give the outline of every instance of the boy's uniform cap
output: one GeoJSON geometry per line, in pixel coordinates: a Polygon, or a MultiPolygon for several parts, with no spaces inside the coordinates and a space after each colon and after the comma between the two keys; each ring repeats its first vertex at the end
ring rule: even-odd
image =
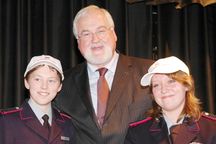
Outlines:
{"type": "Polygon", "coordinates": [[[54,68],[61,74],[62,78],[63,81],[64,77],[62,68],[61,63],[58,59],[57,59],[48,55],[39,55],[41,56],[36,56],[32,57],[28,65],[27,66],[26,70],[24,74],[24,77],[26,77],[27,73],[31,70],[40,65],[44,65],[43,64],[50,66],[54,68]]]}

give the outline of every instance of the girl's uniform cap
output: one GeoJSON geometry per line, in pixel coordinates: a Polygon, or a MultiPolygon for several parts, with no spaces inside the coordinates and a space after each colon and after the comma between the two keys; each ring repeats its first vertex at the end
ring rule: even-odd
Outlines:
{"type": "Polygon", "coordinates": [[[26,70],[24,74],[24,77],[26,77],[27,73],[34,68],[40,65],[44,65],[42,64],[50,66],[54,68],[61,74],[62,78],[63,81],[64,77],[62,68],[61,63],[58,59],[57,59],[48,55],[43,55],[39,56],[36,56],[32,57],[28,65],[27,66],[26,70]]]}
{"type": "Polygon", "coordinates": [[[173,73],[178,71],[182,71],[189,75],[190,74],[189,69],[185,63],[176,57],[174,56],[169,56],[171,57],[162,58],[153,63],[148,70],[148,73],[143,76],[141,80],[141,85],[143,86],[147,86],[151,84],[151,80],[152,76],[156,73],[166,74],[173,73]]]}

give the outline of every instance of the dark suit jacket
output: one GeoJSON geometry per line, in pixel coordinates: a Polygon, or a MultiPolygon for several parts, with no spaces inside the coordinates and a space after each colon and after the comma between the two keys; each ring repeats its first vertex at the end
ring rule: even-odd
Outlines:
{"type": "Polygon", "coordinates": [[[53,116],[50,136],[48,139],[46,136],[46,131],[41,124],[27,102],[25,101],[20,108],[8,110],[1,113],[3,113],[0,119],[1,130],[0,131],[0,143],[3,144],[68,144],[75,144],[75,135],[74,128],[72,124],[71,119],[70,117],[62,113],[60,113],[55,109],[53,109],[53,116]]]}
{"type": "Polygon", "coordinates": [[[90,91],[87,70],[87,64],[83,63],[77,66],[70,71],[68,76],[66,72],[66,78],[64,81],[62,90],[59,96],[56,97],[56,103],[60,108],[73,117],[74,124],[77,130],[77,144],[121,144],[125,141],[124,140],[129,123],[138,120],[142,119],[144,116],[144,112],[151,106],[151,102],[149,93],[148,89],[142,88],[140,84],[141,77],[147,72],[147,70],[153,61],[124,56],[125,55],[120,55],[117,66],[108,102],[103,129],[99,129],[90,95],[90,91]]]}
{"type": "MultiPolygon", "coordinates": [[[[196,122],[187,117],[187,118],[184,119],[183,123],[177,133],[177,135],[174,140],[174,144],[189,144],[193,142],[196,142],[202,144],[216,144],[216,117],[207,115],[204,113],[200,119],[196,122]]],[[[128,130],[127,136],[126,136],[124,144],[172,144],[168,141],[170,141],[168,134],[167,126],[165,121],[162,117],[158,120],[150,118],[131,124],[130,128],[128,130]]]]}

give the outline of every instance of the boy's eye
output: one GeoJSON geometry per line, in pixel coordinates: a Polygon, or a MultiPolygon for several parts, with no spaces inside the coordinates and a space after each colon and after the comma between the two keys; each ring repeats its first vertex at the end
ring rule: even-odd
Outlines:
{"type": "Polygon", "coordinates": [[[49,80],[49,83],[54,83],[58,81],[55,80],[49,80]]]}
{"type": "Polygon", "coordinates": [[[35,81],[40,81],[40,79],[38,78],[34,78],[35,81]]]}

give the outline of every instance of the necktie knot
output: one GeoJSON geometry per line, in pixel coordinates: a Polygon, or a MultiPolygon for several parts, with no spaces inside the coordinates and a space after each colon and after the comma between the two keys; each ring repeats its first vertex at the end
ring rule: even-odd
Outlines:
{"type": "Polygon", "coordinates": [[[49,118],[49,117],[46,113],[45,116],[44,114],[42,118],[44,121],[43,126],[47,129],[49,130],[50,129],[49,120],[48,122],[49,118]]]}
{"type": "Polygon", "coordinates": [[[49,117],[46,113],[45,116],[44,114],[42,118],[44,121],[44,125],[47,124],[48,124],[49,117]]]}
{"type": "Polygon", "coordinates": [[[105,75],[108,70],[108,69],[103,67],[103,68],[98,69],[100,77],[101,76],[105,76],[105,75]]]}

